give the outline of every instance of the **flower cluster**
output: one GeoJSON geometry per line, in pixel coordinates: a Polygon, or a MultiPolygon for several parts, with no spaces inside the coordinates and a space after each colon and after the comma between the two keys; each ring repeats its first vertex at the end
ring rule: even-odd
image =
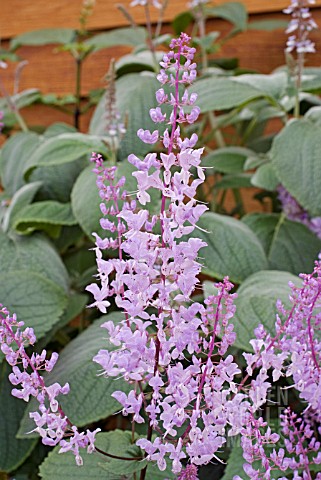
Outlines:
{"type": "Polygon", "coordinates": [[[122,138],[126,132],[126,129],[116,105],[116,90],[115,81],[116,77],[115,72],[115,66],[114,61],[111,61],[110,67],[106,77],[107,84],[106,93],[106,129],[109,140],[110,147],[112,151],[116,151],[119,146],[120,142],[122,138]]]}
{"type": "Polygon", "coordinates": [[[200,163],[203,148],[194,148],[198,140],[196,133],[184,139],[181,134],[183,123],[192,124],[201,112],[195,104],[197,96],[184,89],[196,78],[196,66],[193,61],[194,49],[188,46],[189,38],[183,33],[180,38],[171,42],[171,52],[164,54],[158,79],[163,86],[155,93],[159,105],[149,111],[154,123],[166,123],[170,126],[163,133],[141,129],[136,133],[147,145],[162,141],[163,150],[160,154],[148,153],[143,160],[132,153],[127,160],[138,169],[133,174],[138,183],[137,200],[129,202],[126,192],[121,191],[125,179],[115,180],[115,168],[104,167],[100,156],[93,155],[103,215],[100,225],[116,237],[103,240],[95,234],[99,285],[95,283],[86,288],[94,294],[96,306],[105,313],[112,295],[117,307],[125,314],[119,325],[109,320],[101,326],[108,331],[108,340],[118,348],[112,351],[100,350],[94,359],[101,367],[105,377],[122,377],[133,386],[129,394],[117,390],[113,395],[122,406],[123,415],[131,415],[135,423],[148,423],[148,436],[136,443],[144,450],[147,459],[156,462],[160,470],[165,470],[167,460],[171,461],[172,471],[181,479],[197,479],[197,468],[217,458],[228,436],[242,434],[246,473],[253,479],[263,478],[252,464],[259,458],[264,469],[264,478],[271,478],[270,472],[281,465],[284,469],[294,465],[281,461],[282,453],[265,454],[264,445],[274,445],[280,436],[272,432],[260,416],[261,407],[265,405],[271,384],[286,375],[291,379],[301,398],[316,412],[320,411],[320,390],[319,359],[321,344],[313,335],[319,324],[318,306],[321,289],[321,263],[317,264],[313,274],[304,277],[302,290],[292,286],[292,309],[288,312],[280,303],[274,338],[260,325],[255,331],[255,338],[250,342],[254,353],[244,353],[247,375],[239,382],[241,370],[227,350],[236,339],[231,321],[235,312],[233,286],[227,278],[216,286],[217,294],[207,298],[203,304],[191,301],[201,268],[198,258],[199,252],[207,244],[192,234],[200,217],[208,208],[195,199],[196,189],[204,181],[204,173],[200,163]],[[150,192],[153,188],[160,194],[160,212],[157,216],[143,207],[151,202],[150,192]],[[118,249],[118,258],[104,260],[103,251],[109,246],[118,249]],[[171,105],[170,116],[162,105],[171,105]],[[152,439],[153,430],[160,435],[152,439]]]}
{"type": "Polygon", "coordinates": [[[305,225],[314,233],[321,239],[321,217],[311,217],[307,211],[301,207],[294,197],[281,185],[277,189],[278,194],[278,198],[282,205],[282,209],[287,218],[291,220],[299,222],[305,225]]]}
{"type": "Polygon", "coordinates": [[[317,25],[313,19],[309,10],[309,5],[315,4],[315,0],[291,0],[291,5],[282,11],[293,16],[287,28],[286,33],[294,34],[288,38],[286,51],[291,52],[295,50],[298,54],[307,53],[315,53],[315,45],[308,37],[311,31],[317,28],[317,25]]]}
{"type": "Polygon", "coordinates": [[[131,1],[130,6],[134,7],[139,5],[141,6],[145,6],[151,4],[156,8],[158,9],[162,8],[162,4],[157,0],[132,0],[132,3],[131,1]]]}
{"type": "MultiPolygon", "coordinates": [[[[321,304],[321,260],[316,265],[312,274],[306,275],[302,273],[303,285],[300,289],[292,285],[292,292],[291,296],[292,308],[287,311],[279,301],[277,306],[279,311],[275,326],[276,334],[273,338],[261,324],[255,331],[256,339],[251,341],[254,350],[254,354],[243,353],[247,364],[247,373],[251,377],[254,369],[259,369],[258,375],[251,385],[255,382],[255,394],[258,395],[259,388],[263,389],[262,404],[265,403],[264,392],[272,385],[267,371],[271,370],[273,381],[278,380],[282,375],[292,379],[292,387],[298,391],[300,397],[307,406],[307,412],[311,411],[313,415],[313,421],[320,424],[321,418],[321,342],[319,334],[321,322],[320,308],[321,304]]],[[[281,416],[282,433],[285,438],[286,455],[284,449],[274,450],[269,456],[262,445],[278,442],[278,437],[271,438],[271,432],[269,428],[262,434],[261,429],[267,425],[261,419],[256,420],[252,418],[250,423],[242,430],[242,445],[244,458],[247,462],[244,466],[244,470],[251,479],[271,478],[271,473],[274,468],[283,471],[290,470],[295,472],[295,479],[311,479],[309,472],[310,462],[321,464],[320,444],[316,439],[308,416],[303,420],[287,408],[281,416]],[[260,460],[264,470],[264,475],[251,465],[256,460],[260,460]],[[313,452],[317,452],[316,456],[307,456],[313,452]],[[302,477],[298,473],[299,469],[303,470],[302,477]]],[[[239,476],[233,480],[240,480],[239,476]]],[[[319,473],[316,478],[321,478],[319,473]]]]}
{"type": "Polygon", "coordinates": [[[34,345],[36,339],[33,329],[28,327],[21,329],[25,324],[21,321],[17,321],[15,314],[11,316],[6,308],[0,304],[0,337],[1,349],[5,356],[7,361],[12,367],[12,372],[9,376],[10,382],[17,387],[12,390],[12,395],[28,402],[31,396],[36,398],[39,403],[39,410],[30,413],[30,417],[34,420],[36,427],[33,431],[38,432],[44,445],[54,446],[58,444],[61,446],[60,452],[73,451],[78,465],[82,465],[82,458],[79,453],[79,448],[87,448],[87,453],[93,453],[95,436],[99,429],[92,432],[88,431],[79,433],[76,427],[72,425],[60,407],[57,399],[57,395],[66,395],[69,391],[68,382],[63,386],[55,383],[47,387],[39,371],[51,372],[58,359],[58,354],[54,352],[49,360],[46,359],[46,350],[42,350],[41,354],[33,353],[30,358],[24,348],[28,345],[34,345]],[[67,432],[69,441],[63,439],[67,432]]]}
{"type": "MultiPolygon", "coordinates": [[[[94,293],[97,306],[104,312],[110,295],[114,296],[117,307],[124,311],[124,320],[116,326],[110,320],[102,326],[107,329],[110,341],[120,348],[112,352],[101,350],[94,359],[102,368],[106,376],[122,376],[134,386],[127,396],[124,392],[114,392],[113,396],[121,403],[125,415],[133,415],[133,420],[139,423],[146,422],[141,410],[144,406],[150,430],[162,431],[163,437],[140,439],[137,444],[146,451],[147,458],[156,461],[161,471],[166,468],[165,454],[172,462],[172,471],[184,478],[193,478],[196,466],[208,463],[225,442],[226,429],[232,423],[235,435],[241,426],[240,409],[246,410],[246,404],[241,405],[245,395],[236,392],[235,376],[241,372],[231,356],[221,358],[236,338],[230,321],[234,313],[232,285],[227,279],[216,285],[218,294],[207,299],[204,305],[189,300],[196,287],[201,266],[197,259],[199,250],[207,244],[198,238],[181,238],[192,233],[200,217],[207,209],[206,205],[197,202],[195,198],[197,188],[205,178],[200,159],[203,149],[194,149],[198,139],[195,133],[189,138],[181,138],[181,124],[193,124],[201,111],[194,105],[197,97],[181,88],[192,83],[196,76],[196,65],[193,61],[195,50],[188,46],[189,38],[183,33],[180,38],[171,42],[171,52],[164,55],[158,79],[163,86],[155,93],[159,106],[150,110],[150,115],[155,123],[168,122],[171,128],[161,135],[157,129],[152,132],[140,129],[137,136],[147,143],[161,141],[166,152],[147,154],[143,161],[133,154],[128,159],[138,170],[133,173],[138,183],[137,201],[143,206],[150,202],[150,188],[160,191],[161,205],[159,216],[151,215],[147,209],[135,210],[136,202],[125,202],[121,211],[118,204],[119,194],[115,195],[110,180],[98,157],[94,156],[101,198],[107,201],[113,200],[118,224],[107,222],[108,230],[118,232],[119,258],[106,261],[102,257],[103,240],[97,237],[96,247],[98,271],[101,287],[94,283],[87,288],[94,293]],[[162,109],[164,103],[173,107],[169,118],[162,109]],[[188,457],[191,464],[182,472],[182,459],[188,457]],[[179,435],[178,428],[185,428],[185,434],[179,435]],[[216,354],[219,360],[212,361],[216,354]],[[170,93],[167,86],[175,91],[170,93]],[[191,174],[194,169],[196,178],[191,174]]],[[[101,212],[106,213],[104,204],[101,212]]]]}

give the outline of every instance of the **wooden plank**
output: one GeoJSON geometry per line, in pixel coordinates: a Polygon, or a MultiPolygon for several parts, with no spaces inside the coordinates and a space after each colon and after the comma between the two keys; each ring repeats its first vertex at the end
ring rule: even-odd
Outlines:
{"type": "MultiPolygon", "coordinates": [[[[75,92],[75,68],[74,61],[68,53],[64,52],[57,53],[53,46],[44,47],[24,47],[19,50],[20,57],[29,62],[22,72],[19,90],[38,87],[43,93],[55,93],[62,95],[75,92]]],[[[286,40],[286,36],[282,29],[271,32],[257,31],[248,31],[227,42],[218,57],[235,57],[240,59],[240,67],[265,73],[269,73],[274,69],[284,63],[284,47],[286,40]]],[[[102,50],[89,56],[84,63],[83,71],[82,94],[87,95],[90,90],[103,87],[103,78],[108,69],[111,58],[117,58],[129,52],[129,48],[120,47],[102,50]]],[[[8,91],[12,92],[15,65],[11,64],[7,70],[2,70],[1,75],[8,91]]],[[[224,35],[228,30],[227,22],[213,20],[209,26],[209,30],[219,30],[224,35]]],[[[320,66],[320,54],[307,55],[307,65],[320,66]]],[[[271,14],[267,15],[256,15],[255,19],[270,20],[283,18],[282,14],[271,14]]],[[[321,51],[321,35],[317,31],[312,33],[311,37],[316,43],[317,52],[321,51]]],[[[321,26],[321,8],[315,11],[315,19],[321,26]]]]}
{"type": "MultiPolygon", "coordinates": [[[[0,37],[3,39],[10,38],[18,34],[36,29],[45,28],[64,27],[77,28],[79,25],[79,14],[82,4],[81,0],[56,0],[52,1],[42,0],[35,0],[31,1],[23,0],[2,0],[0,22],[0,37]]],[[[110,28],[127,25],[127,21],[117,7],[118,2],[111,0],[98,0],[93,14],[89,20],[89,29],[93,30],[110,28]]],[[[250,13],[256,13],[280,11],[287,6],[290,2],[289,0],[271,0],[267,1],[257,0],[243,0],[244,4],[250,13]]],[[[176,14],[186,11],[188,0],[170,0],[164,16],[165,21],[171,21],[176,14]]],[[[138,23],[145,23],[145,12],[143,7],[130,7],[130,0],[125,0],[121,2],[128,9],[130,13],[138,23]]],[[[158,12],[155,8],[151,7],[151,16],[153,21],[157,20],[158,12]]],[[[217,3],[226,3],[232,0],[221,0],[217,3]]],[[[316,5],[321,6],[321,0],[316,0],[316,5]]]]}

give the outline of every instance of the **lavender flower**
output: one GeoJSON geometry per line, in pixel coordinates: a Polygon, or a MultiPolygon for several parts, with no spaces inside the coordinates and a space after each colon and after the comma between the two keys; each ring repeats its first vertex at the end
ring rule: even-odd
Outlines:
{"type": "Polygon", "coordinates": [[[278,198],[282,205],[282,209],[287,218],[293,221],[299,222],[305,225],[314,233],[321,239],[321,217],[311,217],[307,211],[303,209],[292,195],[280,184],[277,189],[278,198]]]}
{"type": "Polygon", "coordinates": [[[14,386],[21,387],[12,389],[12,395],[28,402],[30,397],[35,397],[39,403],[39,411],[31,412],[30,416],[34,421],[37,427],[33,430],[41,436],[43,445],[54,446],[58,444],[62,447],[59,452],[71,450],[75,455],[77,465],[82,465],[82,458],[79,453],[79,448],[87,448],[87,453],[93,453],[95,434],[101,429],[97,429],[93,432],[79,433],[77,427],[73,426],[62,410],[56,398],[59,394],[66,395],[69,391],[69,384],[62,385],[55,383],[47,387],[39,371],[45,371],[50,372],[54,367],[58,359],[58,354],[54,352],[48,361],[44,349],[41,354],[33,353],[30,358],[26,352],[25,346],[34,344],[36,340],[33,329],[28,327],[23,330],[24,323],[17,320],[15,314],[11,316],[6,308],[0,304],[0,337],[1,349],[5,356],[7,361],[12,367],[12,372],[9,376],[10,381],[14,386]],[[63,439],[67,433],[69,441],[63,439]],[[13,343],[17,346],[16,350],[12,347],[13,343]]]}
{"type": "Polygon", "coordinates": [[[315,4],[315,0],[291,0],[291,5],[282,11],[293,16],[287,28],[286,33],[294,33],[294,35],[290,35],[289,40],[288,38],[286,51],[291,53],[294,49],[298,54],[305,53],[315,53],[315,45],[308,37],[311,31],[317,28],[317,25],[313,19],[309,10],[309,5],[315,4]]]}
{"type": "Polygon", "coordinates": [[[162,8],[162,4],[157,0],[132,0],[132,3],[131,1],[130,6],[134,7],[139,5],[141,6],[145,6],[151,4],[156,8],[158,9],[162,8]]]}

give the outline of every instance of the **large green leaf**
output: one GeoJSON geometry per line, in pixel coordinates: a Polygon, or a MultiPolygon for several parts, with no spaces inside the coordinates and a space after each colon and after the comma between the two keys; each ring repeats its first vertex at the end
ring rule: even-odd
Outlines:
{"type": "Polygon", "coordinates": [[[19,269],[4,273],[1,270],[0,277],[0,297],[3,304],[8,308],[11,313],[16,313],[19,320],[24,321],[25,325],[34,328],[37,338],[43,337],[59,319],[63,312],[67,304],[67,296],[63,288],[40,274],[24,270],[19,269]]]}
{"type": "Polygon", "coordinates": [[[280,99],[286,92],[288,81],[286,72],[276,72],[269,75],[257,74],[246,74],[238,76],[234,79],[234,81],[251,86],[261,91],[265,94],[276,99],[280,99]]]}
{"type": "Polygon", "coordinates": [[[20,233],[25,234],[29,234],[36,230],[43,230],[53,237],[57,237],[61,230],[62,225],[75,225],[77,222],[74,217],[71,209],[71,205],[66,203],[61,203],[51,200],[38,202],[26,206],[19,211],[15,216],[13,224],[13,228],[20,233]]]}
{"type": "Polygon", "coordinates": [[[145,28],[141,27],[131,28],[133,27],[126,27],[124,28],[118,28],[111,31],[106,32],[95,35],[90,38],[84,42],[87,46],[92,48],[94,52],[95,51],[120,45],[128,45],[134,47],[138,46],[146,42],[147,33],[145,28]]]}
{"type": "Polygon", "coordinates": [[[204,230],[195,229],[192,236],[201,238],[209,245],[201,251],[202,262],[204,265],[203,272],[207,274],[220,279],[228,275],[233,282],[240,283],[253,273],[267,268],[267,260],[262,245],[250,228],[240,221],[230,217],[213,213],[205,213],[198,222],[198,226],[204,230]]]}
{"type": "Polygon", "coordinates": [[[20,47],[24,45],[33,46],[41,46],[49,44],[64,44],[69,43],[73,41],[76,35],[76,31],[68,28],[52,28],[48,29],[41,29],[21,34],[12,39],[10,43],[10,49],[15,50],[20,47]]]}
{"type": "Polygon", "coordinates": [[[282,216],[274,214],[251,214],[244,217],[242,221],[248,225],[256,234],[261,241],[265,249],[268,259],[270,268],[280,270],[287,271],[297,275],[300,273],[307,273],[311,271],[321,249],[321,240],[304,225],[300,223],[291,221],[282,216]]]}
{"type": "Polygon", "coordinates": [[[26,439],[22,440],[16,438],[17,431],[26,406],[26,403],[12,396],[11,391],[13,387],[8,378],[10,370],[5,361],[0,366],[0,394],[1,398],[0,407],[0,471],[5,472],[9,472],[16,469],[28,456],[36,444],[35,440],[26,439]]]}
{"type": "Polygon", "coordinates": [[[236,31],[245,31],[247,27],[247,23],[248,17],[246,9],[242,2],[228,2],[221,5],[216,6],[208,9],[207,8],[205,12],[213,16],[221,18],[228,21],[234,25],[236,31]]]}
{"type": "Polygon", "coordinates": [[[270,162],[260,166],[256,171],[252,177],[251,182],[254,186],[265,189],[270,191],[274,191],[280,182],[276,174],[274,166],[270,162]]]}
{"type": "MultiPolygon", "coordinates": [[[[116,106],[122,117],[127,119],[127,131],[122,140],[119,153],[119,158],[123,159],[133,152],[136,155],[143,155],[151,150],[151,145],[144,144],[137,136],[137,132],[138,128],[148,129],[153,131],[157,128],[162,132],[165,127],[161,125],[156,126],[149,116],[149,110],[157,105],[155,97],[155,93],[159,88],[159,83],[153,74],[147,72],[135,73],[123,76],[116,81],[116,106]]],[[[97,135],[105,135],[107,127],[106,122],[106,99],[104,95],[96,109],[91,121],[90,128],[90,133],[97,135]]],[[[169,109],[164,108],[164,112],[169,109]]]]}
{"type": "Polygon", "coordinates": [[[232,449],[231,453],[230,453],[224,473],[224,475],[221,480],[232,480],[234,476],[238,475],[245,480],[250,480],[243,470],[242,465],[246,462],[243,457],[243,452],[242,447],[237,443],[232,449]]]}
{"type": "Polygon", "coordinates": [[[321,143],[321,126],[317,125],[306,119],[292,120],[274,140],[271,153],[272,159],[278,176],[281,182],[285,187],[296,199],[312,216],[321,216],[321,191],[320,187],[321,179],[320,159],[321,143]]]}
{"type": "Polygon", "coordinates": [[[191,92],[194,92],[198,94],[197,104],[203,113],[215,110],[224,110],[229,109],[243,105],[245,105],[253,100],[267,96],[262,91],[248,84],[239,82],[234,79],[217,77],[211,77],[199,80],[190,88],[191,92]]]}
{"type": "Polygon", "coordinates": [[[44,133],[44,137],[48,138],[51,137],[59,135],[65,133],[75,133],[77,132],[76,128],[71,125],[67,124],[63,122],[56,122],[54,123],[53,123],[48,127],[44,133]]]}
{"type": "Polygon", "coordinates": [[[30,132],[19,132],[11,137],[3,146],[1,154],[1,182],[7,194],[12,196],[25,182],[23,178],[26,163],[39,144],[40,138],[37,134],[30,132]]]}
{"type": "Polygon", "coordinates": [[[122,56],[115,64],[115,69],[118,76],[120,76],[128,73],[139,72],[148,70],[149,71],[155,72],[155,67],[156,69],[160,60],[161,62],[162,56],[163,56],[161,52],[157,52],[156,57],[149,51],[144,50],[144,51],[134,54],[130,54],[122,56]]]}
{"type": "MultiPolygon", "coordinates": [[[[106,378],[99,375],[101,368],[93,359],[100,349],[113,350],[117,348],[106,340],[106,330],[100,327],[103,321],[111,320],[118,322],[124,318],[121,313],[117,312],[101,318],[71,342],[67,346],[61,353],[55,368],[49,375],[44,374],[45,381],[48,385],[57,382],[61,384],[68,382],[70,386],[70,393],[66,396],[62,396],[60,400],[63,410],[71,421],[78,426],[82,426],[110,416],[120,409],[120,404],[110,395],[117,390],[128,392],[132,387],[121,378],[117,379],[113,377],[106,378]]],[[[31,402],[21,424],[19,432],[20,437],[32,429],[33,422],[28,415],[28,411],[32,411],[35,407],[35,402],[31,402]]]]}
{"type": "Polygon", "coordinates": [[[222,179],[215,183],[215,189],[219,190],[220,189],[235,189],[251,187],[252,185],[251,181],[252,177],[252,175],[248,173],[240,173],[238,174],[226,175],[222,177],[222,179]]]}
{"type": "Polygon", "coordinates": [[[29,178],[29,181],[41,181],[42,185],[37,196],[42,199],[50,199],[65,203],[70,201],[70,195],[74,184],[79,174],[88,164],[88,160],[87,155],[74,161],[65,164],[49,166],[38,167],[33,170],[29,178]]]}
{"type": "Polygon", "coordinates": [[[300,280],[295,276],[288,272],[269,270],[255,273],[247,278],[242,284],[238,290],[238,297],[235,301],[236,309],[236,313],[234,317],[234,329],[237,335],[236,341],[234,345],[246,351],[253,351],[249,342],[254,336],[254,330],[259,324],[263,324],[268,332],[273,333],[274,330],[276,310],[276,302],[279,298],[286,306],[290,306],[289,295],[292,291],[288,285],[289,281],[299,285],[301,284],[300,280]]]}
{"type": "MultiPolygon", "coordinates": [[[[0,257],[1,273],[5,274],[13,271],[27,271],[36,273],[60,286],[67,293],[69,289],[69,279],[67,271],[60,257],[50,242],[46,238],[39,235],[34,235],[30,237],[23,237],[15,235],[8,236],[0,231],[0,257]]],[[[5,299],[1,298],[2,303],[5,303],[5,299]]]]}
{"type": "MultiPolygon", "coordinates": [[[[244,165],[247,158],[254,156],[256,156],[255,152],[243,147],[237,147],[230,146],[221,148],[215,150],[206,156],[202,160],[202,167],[213,167],[215,171],[226,173],[238,173],[243,172],[244,165]]],[[[213,172],[210,170],[206,173],[210,174],[213,172]]]]}
{"type": "Polygon", "coordinates": [[[32,169],[43,166],[49,167],[50,166],[67,164],[67,163],[72,162],[87,154],[91,154],[93,151],[107,155],[109,152],[102,138],[94,135],[88,135],[80,133],[64,133],[47,139],[34,151],[30,163],[25,171],[25,175],[29,175],[32,169]]]}
{"type": "MultiPolygon", "coordinates": [[[[59,448],[58,446],[47,457],[40,467],[40,476],[45,480],[77,480],[81,478],[93,480],[100,480],[103,478],[109,480],[132,480],[134,474],[122,475],[106,470],[111,465],[116,465],[115,461],[98,453],[89,455],[85,451],[81,452],[84,463],[81,468],[77,467],[74,456],[70,451],[65,454],[58,454],[59,448]]],[[[137,455],[137,447],[130,444],[131,437],[131,433],[117,430],[116,431],[100,433],[97,435],[96,446],[105,451],[129,458],[137,455]]],[[[162,472],[152,463],[147,468],[146,480],[173,480],[175,477],[168,468],[162,472]]],[[[136,461],[124,461],[119,460],[120,467],[116,468],[131,468],[129,464],[134,464],[136,469],[138,466],[136,461]]],[[[140,466],[144,466],[144,462],[140,462],[140,466]]]]}
{"type": "Polygon", "coordinates": [[[9,206],[5,214],[3,219],[3,223],[2,227],[5,232],[9,230],[14,222],[16,217],[24,206],[26,206],[30,204],[39,189],[41,185],[41,182],[33,182],[23,186],[15,193],[9,206]]]}
{"type": "Polygon", "coordinates": [[[321,68],[319,67],[306,67],[303,72],[301,89],[305,92],[320,93],[321,89],[321,68]]]}

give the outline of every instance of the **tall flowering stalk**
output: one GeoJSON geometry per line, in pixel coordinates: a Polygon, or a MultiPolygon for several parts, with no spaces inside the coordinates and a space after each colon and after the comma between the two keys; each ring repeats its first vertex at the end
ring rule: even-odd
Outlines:
{"type": "Polygon", "coordinates": [[[286,53],[296,52],[296,62],[295,71],[297,96],[296,109],[295,113],[298,118],[299,114],[299,94],[301,87],[304,64],[305,56],[306,53],[315,53],[315,44],[309,38],[310,32],[318,27],[309,10],[310,5],[315,4],[315,0],[291,0],[291,5],[282,11],[287,14],[291,14],[292,18],[286,30],[286,33],[290,34],[286,46],[286,53]]]}
{"type": "Polygon", "coordinates": [[[124,311],[124,320],[116,326],[110,321],[102,325],[109,332],[109,340],[120,348],[114,352],[101,350],[94,360],[101,365],[106,376],[122,376],[134,386],[128,395],[123,392],[114,392],[113,396],[121,403],[125,415],[131,414],[136,423],[148,422],[147,438],[138,441],[138,445],[145,450],[148,459],[156,461],[161,471],[166,468],[165,454],[171,460],[173,472],[184,478],[198,478],[182,473],[181,459],[188,458],[192,465],[187,472],[196,472],[196,466],[209,462],[225,441],[225,427],[232,417],[239,414],[239,404],[244,395],[238,394],[230,403],[230,411],[224,420],[218,420],[222,413],[221,401],[235,389],[234,376],[240,371],[231,356],[213,363],[214,355],[222,356],[236,337],[229,322],[234,313],[232,285],[227,279],[217,286],[219,294],[206,300],[206,306],[189,300],[196,287],[201,266],[197,258],[200,249],[207,244],[198,238],[182,239],[184,235],[193,233],[198,219],[208,208],[195,200],[196,188],[204,181],[204,172],[199,162],[203,149],[194,149],[198,139],[196,133],[189,138],[181,138],[180,124],[192,124],[199,116],[199,108],[194,105],[197,97],[183,89],[196,78],[196,65],[193,61],[195,49],[188,47],[189,37],[183,33],[178,40],[172,40],[170,53],[164,55],[158,79],[163,86],[155,93],[159,106],[150,110],[150,115],[155,123],[167,122],[170,126],[161,138],[159,131],[138,130],[138,135],[145,143],[152,144],[161,140],[165,150],[158,158],[156,153],[149,153],[143,161],[132,153],[128,159],[138,170],[133,173],[138,183],[137,200],[143,207],[137,212],[135,203],[124,202],[123,209],[119,209],[119,185],[112,187],[110,180],[110,169],[104,168],[99,157],[94,156],[100,196],[108,202],[108,207],[104,203],[100,206],[104,215],[110,214],[111,207],[118,218],[115,223],[104,217],[100,225],[118,235],[119,259],[103,260],[104,240],[96,236],[97,265],[101,288],[94,284],[87,288],[95,295],[95,304],[103,311],[108,307],[108,297],[113,295],[117,306],[124,311]],[[145,207],[150,201],[149,189],[158,189],[161,199],[160,216],[151,216],[145,207]],[[162,110],[162,104],[171,104],[172,112],[168,119],[162,110]],[[152,441],[153,430],[163,434],[152,441]],[[173,92],[165,93],[165,84],[172,88],[173,92]],[[177,429],[182,427],[185,433],[179,435],[177,429]],[[192,167],[196,173],[195,179],[191,172],[192,167]],[[204,427],[198,426],[201,418],[204,427]]]}
{"type": "MultiPolygon", "coordinates": [[[[206,299],[204,305],[191,300],[201,266],[198,260],[199,250],[207,245],[198,238],[186,238],[197,226],[197,221],[208,208],[195,199],[196,189],[205,178],[200,159],[203,149],[195,149],[197,135],[182,139],[180,124],[192,124],[200,113],[195,105],[196,95],[183,89],[196,78],[196,66],[193,62],[194,50],[188,46],[189,38],[183,33],[178,40],[172,40],[170,52],[164,55],[158,79],[163,86],[155,93],[159,106],[149,111],[155,123],[168,122],[170,128],[161,136],[159,131],[138,130],[139,139],[151,145],[161,140],[165,151],[159,154],[149,153],[143,160],[132,154],[127,159],[138,169],[133,174],[138,183],[137,200],[131,202],[122,188],[126,179],[115,180],[115,168],[104,167],[101,156],[93,155],[101,199],[102,227],[114,234],[113,238],[102,239],[95,233],[99,286],[95,283],[87,287],[95,297],[94,304],[105,314],[111,296],[125,317],[117,326],[111,320],[102,325],[108,332],[108,339],[119,348],[113,351],[100,350],[94,359],[101,367],[106,377],[123,377],[133,386],[129,394],[119,391],[112,393],[122,406],[122,414],[131,416],[134,423],[147,423],[147,437],[136,442],[144,450],[147,459],[156,462],[160,470],[165,470],[168,460],[178,479],[196,480],[198,467],[218,458],[228,436],[243,434],[244,469],[251,479],[270,478],[273,470],[281,464],[282,450],[276,460],[264,451],[264,444],[274,445],[280,436],[272,432],[260,416],[260,409],[266,402],[271,385],[285,375],[291,377],[301,397],[313,411],[321,406],[311,393],[320,387],[319,371],[321,344],[314,339],[314,332],[319,326],[319,317],[313,309],[319,305],[321,263],[317,265],[312,275],[305,276],[302,289],[293,288],[291,310],[287,311],[279,304],[280,315],[277,319],[275,337],[271,336],[261,325],[255,331],[256,338],[251,341],[253,353],[244,353],[248,373],[240,383],[236,379],[242,372],[227,349],[236,339],[231,320],[235,312],[233,286],[227,279],[216,285],[217,294],[206,299]],[[157,189],[161,199],[160,215],[152,215],[144,207],[151,202],[151,189],[157,189]],[[103,251],[110,246],[118,251],[118,259],[104,260],[103,251]],[[259,458],[265,472],[260,474],[251,464],[259,458]],[[162,108],[163,103],[171,105],[172,111],[168,119],[162,108]],[[304,368],[304,382],[300,376],[304,368]],[[173,92],[164,89],[166,84],[173,92]],[[113,222],[111,214],[117,216],[113,222]]],[[[311,443],[309,450],[302,450],[300,468],[311,461],[302,452],[318,451],[311,443]]],[[[292,461],[281,465],[285,470],[296,464],[292,461]]],[[[144,480],[147,469],[142,469],[140,479],[144,480]]]]}

